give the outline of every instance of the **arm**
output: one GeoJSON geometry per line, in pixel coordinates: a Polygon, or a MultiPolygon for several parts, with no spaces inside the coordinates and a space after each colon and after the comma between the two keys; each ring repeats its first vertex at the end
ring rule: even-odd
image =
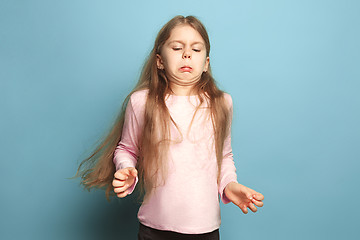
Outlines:
{"type": "Polygon", "coordinates": [[[114,178],[113,184],[115,193],[120,197],[124,197],[129,194],[133,192],[138,181],[137,172],[135,168],[137,161],[139,153],[139,141],[141,129],[141,124],[138,120],[139,113],[141,113],[141,106],[138,105],[132,94],[126,108],[124,124],[121,139],[116,148],[114,153],[114,157],[113,161],[116,167],[116,172],[114,178]]]}
{"type": "Polygon", "coordinates": [[[224,204],[231,202],[228,198],[224,192],[225,188],[230,182],[234,182],[237,183],[237,179],[236,168],[233,160],[233,156],[231,144],[231,125],[233,113],[233,105],[231,96],[229,94],[225,94],[224,97],[229,109],[230,115],[230,121],[228,133],[227,137],[225,138],[223,150],[223,158],[221,168],[220,177],[219,188],[219,192],[221,199],[224,204]]]}
{"type": "MultiPolygon", "coordinates": [[[[255,191],[237,182],[236,169],[234,164],[232,151],[231,144],[231,121],[230,126],[229,133],[224,143],[224,156],[221,169],[221,175],[219,187],[219,192],[221,196],[222,201],[226,204],[232,202],[240,208],[244,214],[248,213],[247,208],[250,208],[254,212],[258,211],[255,205],[262,208],[264,196],[262,194],[255,191]]],[[[231,120],[233,113],[233,108],[231,96],[227,94],[225,97],[229,103],[231,120]]]]}

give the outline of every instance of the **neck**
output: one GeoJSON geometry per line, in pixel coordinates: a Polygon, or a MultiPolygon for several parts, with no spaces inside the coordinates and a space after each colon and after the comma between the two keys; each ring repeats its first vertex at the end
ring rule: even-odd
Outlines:
{"type": "Polygon", "coordinates": [[[193,85],[186,86],[182,86],[175,84],[170,84],[170,88],[174,95],[181,96],[185,96],[194,95],[193,90],[193,85]]]}
{"type": "Polygon", "coordinates": [[[168,78],[169,80],[169,86],[171,90],[175,95],[182,96],[186,96],[193,95],[195,94],[193,90],[193,88],[195,85],[200,79],[201,78],[197,78],[185,81],[179,80],[175,78],[168,78]]]}

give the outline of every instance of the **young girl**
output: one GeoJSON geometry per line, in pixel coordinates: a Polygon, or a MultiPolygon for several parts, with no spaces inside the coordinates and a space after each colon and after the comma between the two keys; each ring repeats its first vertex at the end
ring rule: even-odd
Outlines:
{"type": "Polygon", "coordinates": [[[81,163],[79,167],[83,179],[82,183],[87,188],[106,187],[107,198],[112,189],[120,199],[132,193],[138,184],[144,198],[138,213],[140,224],[138,239],[219,239],[220,215],[218,194],[224,203],[234,202],[246,215],[248,208],[255,213],[263,204],[263,195],[238,183],[231,146],[231,137],[232,99],[230,95],[218,89],[211,74],[209,55],[210,43],[206,30],[199,20],[192,16],[176,16],[163,26],[158,34],[153,48],[144,67],[138,84],[125,100],[122,112],[108,136],[92,155],[81,163]]]}

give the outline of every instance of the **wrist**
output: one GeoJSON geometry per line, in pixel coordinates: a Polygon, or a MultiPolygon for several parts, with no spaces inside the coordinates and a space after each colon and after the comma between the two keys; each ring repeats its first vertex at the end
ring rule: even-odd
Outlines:
{"type": "Polygon", "coordinates": [[[233,181],[231,182],[229,182],[226,186],[224,190],[225,195],[227,193],[225,192],[231,191],[232,187],[236,185],[237,184],[239,184],[233,181]]]}

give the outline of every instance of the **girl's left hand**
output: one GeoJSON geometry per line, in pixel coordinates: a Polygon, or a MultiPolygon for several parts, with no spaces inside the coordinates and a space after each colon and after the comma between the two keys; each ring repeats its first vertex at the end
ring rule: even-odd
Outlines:
{"type": "Polygon", "coordinates": [[[263,206],[263,202],[261,201],[265,198],[262,194],[255,191],[245,186],[235,182],[231,182],[225,187],[224,192],[227,198],[241,209],[244,214],[248,213],[247,207],[248,208],[252,211],[256,213],[257,209],[255,206],[261,207],[263,206]]]}

